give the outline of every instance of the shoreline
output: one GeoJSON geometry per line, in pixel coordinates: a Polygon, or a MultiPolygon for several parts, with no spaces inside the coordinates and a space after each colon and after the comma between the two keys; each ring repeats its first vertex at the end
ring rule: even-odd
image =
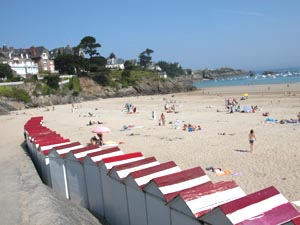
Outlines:
{"type": "Polygon", "coordinates": [[[240,93],[242,94],[246,92],[249,93],[254,93],[258,94],[265,93],[265,94],[285,92],[293,92],[293,94],[299,94],[300,92],[300,83],[286,83],[284,84],[261,84],[249,85],[229,86],[208,87],[202,88],[197,88],[197,91],[209,91],[210,94],[219,94],[217,93],[224,94],[232,93],[235,94],[240,93]]]}

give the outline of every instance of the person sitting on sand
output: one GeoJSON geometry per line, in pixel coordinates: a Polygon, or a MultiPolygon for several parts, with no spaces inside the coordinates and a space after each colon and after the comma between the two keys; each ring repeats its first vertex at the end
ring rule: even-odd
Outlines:
{"type": "Polygon", "coordinates": [[[188,126],[188,131],[191,132],[195,130],[193,126],[190,124],[188,126]]]}
{"type": "Polygon", "coordinates": [[[98,142],[99,146],[100,146],[104,145],[103,138],[103,134],[101,133],[99,133],[97,134],[98,138],[98,142]]]}
{"type": "Polygon", "coordinates": [[[269,116],[269,112],[265,112],[261,115],[265,116],[269,116]]]}
{"type": "Polygon", "coordinates": [[[90,141],[90,145],[97,145],[98,144],[98,140],[95,136],[91,138],[90,141]]]}

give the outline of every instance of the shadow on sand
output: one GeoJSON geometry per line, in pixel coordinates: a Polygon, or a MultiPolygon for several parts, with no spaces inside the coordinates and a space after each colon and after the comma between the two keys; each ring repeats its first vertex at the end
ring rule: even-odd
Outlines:
{"type": "Polygon", "coordinates": [[[235,151],[245,153],[251,153],[251,151],[250,150],[238,149],[233,150],[235,151]]]}

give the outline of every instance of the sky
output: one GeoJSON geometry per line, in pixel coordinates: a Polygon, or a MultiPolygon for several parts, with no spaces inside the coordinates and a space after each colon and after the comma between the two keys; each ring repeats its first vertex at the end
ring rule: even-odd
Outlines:
{"type": "Polygon", "coordinates": [[[152,61],[157,62],[162,60],[170,63],[179,62],[183,68],[198,69],[228,67],[236,69],[257,70],[296,67],[300,67],[300,0],[185,0],[111,0],[107,1],[99,0],[53,0],[49,1],[31,0],[27,1],[19,0],[2,0],[0,10],[0,47],[4,44],[17,48],[28,48],[32,46],[43,46],[50,50],[58,47],[71,46],[77,46],[85,36],[93,36],[101,46],[98,50],[101,56],[107,57],[113,52],[117,57],[125,59],[138,59],[139,54],[148,48],[153,50],[152,61]]]}

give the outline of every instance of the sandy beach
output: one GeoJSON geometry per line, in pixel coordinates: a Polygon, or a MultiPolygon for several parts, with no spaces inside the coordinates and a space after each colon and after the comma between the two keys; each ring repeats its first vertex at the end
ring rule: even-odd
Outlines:
{"type": "MultiPolygon", "coordinates": [[[[269,112],[269,117],[279,120],[292,118],[296,119],[300,109],[300,84],[280,84],[276,85],[265,85],[230,87],[209,88],[186,93],[179,93],[164,95],[130,97],[107,99],[103,99],[75,104],[72,112],[72,105],[57,105],[54,110],[44,108],[23,110],[0,117],[1,152],[0,167],[1,174],[0,201],[7,202],[8,207],[1,210],[0,218],[4,218],[18,203],[23,206],[16,211],[21,222],[28,214],[24,214],[33,202],[27,200],[25,206],[22,198],[30,194],[30,190],[24,190],[24,179],[35,179],[36,174],[21,146],[23,139],[23,126],[31,116],[44,116],[44,125],[56,131],[66,138],[86,144],[94,134],[90,131],[98,124],[88,126],[89,121],[98,121],[110,128],[112,132],[104,135],[104,142],[122,143],[118,146],[126,153],[141,151],[146,157],[155,156],[159,162],[174,161],[182,169],[186,169],[201,166],[202,168],[213,167],[231,171],[236,176],[228,175],[220,176],[210,171],[206,172],[213,182],[224,180],[235,180],[244,191],[248,194],[273,185],[290,201],[300,200],[299,180],[300,158],[299,149],[300,123],[274,124],[265,123],[266,117],[262,116],[262,112],[269,112]],[[236,99],[242,107],[246,105],[258,106],[256,113],[229,113],[224,109],[225,98],[236,99]],[[191,132],[173,128],[176,120],[189,124],[200,125],[203,130],[191,132]],[[257,139],[254,145],[254,153],[249,152],[248,136],[250,129],[254,129],[257,139]],[[122,111],[126,102],[130,102],[137,107],[137,113],[131,114],[122,111]],[[175,105],[177,113],[165,113],[164,108],[166,101],[171,105],[175,105]],[[162,112],[166,117],[166,126],[158,126],[158,120],[162,112]],[[241,101],[243,93],[249,93],[248,99],[241,101]],[[133,129],[123,130],[124,125],[133,125],[133,129]],[[28,167],[29,175],[25,176],[22,172],[28,167]],[[156,121],[152,117],[152,111],[156,112],[156,121]]],[[[36,185],[43,185],[36,181],[36,185]]],[[[30,207],[35,210],[39,207],[30,207]]],[[[50,194],[49,189],[46,194],[50,194]]]]}

